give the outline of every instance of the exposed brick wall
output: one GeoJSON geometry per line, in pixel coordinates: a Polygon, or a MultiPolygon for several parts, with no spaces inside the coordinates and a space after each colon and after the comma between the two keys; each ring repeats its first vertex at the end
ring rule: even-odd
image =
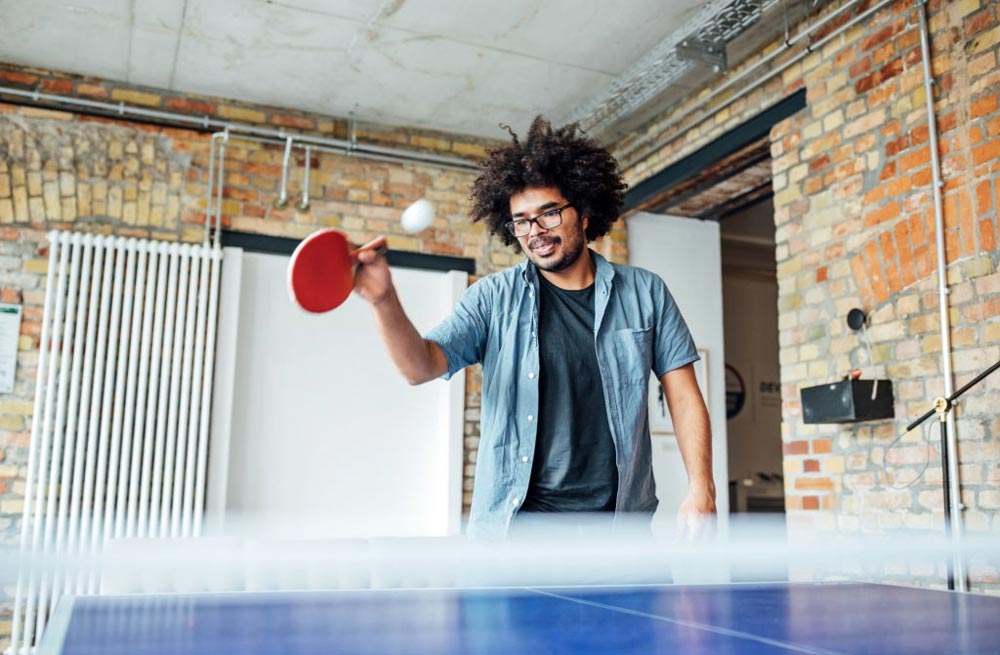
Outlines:
{"type": "MultiPolygon", "coordinates": [[[[0,301],[25,305],[15,392],[0,399],[0,540],[15,542],[22,510],[47,258],[45,233],[54,228],[187,242],[202,241],[206,203],[210,136],[192,130],[135,123],[119,119],[0,103],[0,301]]],[[[295,210],[301,191],[303,150],[295,149],[288,185],[289,205],[280,211],[272,205],[280,190],[283,146],[241,140],[234,134],[227,147],[222,212],[222,226],[246,232],[300,238],[321,227],[337,227],[358,243],[386,233],[392,249],[474,258],[478,276],[515,264],[522,257],[489,238],[483,226],[468,222],[468,191],[475,174],[416,164],[399,164],[313,151],[311,160],[309,212],[295,210]],[[434,203],[437,218],[431,228],[416,235],[407,234],[398,222],[401,210],[422,196],[434,203]]],[[[348,137],[346,120],[243,104],[216,98],[178,96],[152,89],[0,64],[0,85],[129,104],[341,138],[348,137]]],[[[356,134],[359,141],[462,157],[479,157],[491,143],[481,139],[401,128],[365,125],[356,134]]],[[[469,507],[479,433],[480,374],[476,368],[467,377],[464,501],[469,507]]],[[[617,262],[628,260],[624,228],[621,224],[594,247],[617,262]]]]}
{"type": "MultiPolygon", "coordinates": [[[[779,295],[779,331],[783,405],[783,445],[789,527],[794,536],[808,536],[830,528],[853,532],[888,532],[903,528],[936,531],[944,524],[937,425],[926,440],[916,432],[887,449],[908,422],[924,413],[943,388],[931,173],[917,3],[905,0],[890,5],[792,66],[772,82],[718,114],[706,113],[680,133],[663,130],[674,115],[661,116],[631,140],[648,139],[659,149],[627,170],[632,182],[640,180],[758,113],[761,108],[802,87],[807,91],[807,108],[771,130],[779,295]],[[896,419],[857,425],[803,425],[798,389],[840,378],[854,366],[894,382],[896,419]],[[871,363],[860,338],[846,327],[845,316],[853,306],[870,312],[871,363]]],[[[997,211],[1000,204],[1000,17],[997,3],[986,0],[933,1],[928,5],[942,166],[949,308],[956,388],[1000,358],[1000,284],[997,211]]],[[[962,399],[957,415],[965,526],[971,531],[1000,528],[1000,419],[997,415],[998,374],[962,399]]],[[[928,584],[942,584],[943,562],[915,562],[864,575],[902,581],[925,577],[928,584]]],[[[974,563],[970,570],[973,589],[1000,591],[1000,578],[995,567],[974,563]]]]}

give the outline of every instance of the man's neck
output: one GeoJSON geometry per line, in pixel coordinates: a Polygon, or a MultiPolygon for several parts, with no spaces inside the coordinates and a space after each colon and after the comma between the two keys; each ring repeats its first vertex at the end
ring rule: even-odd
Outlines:
{"type": "Polygon", "coordinates": [[[557,287],[566,290],[578,290],[587,288],[594,283],[596,275],[596,263],[591,256],[589,248],[585,248],[580,256],[572,266],[566,269],[558,271],[546,271],[541,269],[537,270],[545,279],[557,287]]]}

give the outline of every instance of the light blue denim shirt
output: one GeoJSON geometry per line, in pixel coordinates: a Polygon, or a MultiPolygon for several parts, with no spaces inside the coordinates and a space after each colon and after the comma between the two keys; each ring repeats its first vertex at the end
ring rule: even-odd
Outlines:
{"type": "MultiPolygon", "coordinates": [[[[467,289],[452,315],[428,333],[426,338],[440,345],[449,364],[445,379],[471,364],[482,363],[481,428],[473,498],[467,531],[469,537],[491,539],[503,537],[527,492],[534,454],[539,410],[538,277],[536,266],[528,261],[481,279],[467,289]]],[[[698,359],[696,348],[681,314],[662,279],[645,269],[613,264],[591,250],[596,263],[594,341],[603,386],[609,425],[614,442],[619,479],[616,512],[654,512],[656,505],[647,406],[648,383],[651,370],[657,377],[698,359]]]]}

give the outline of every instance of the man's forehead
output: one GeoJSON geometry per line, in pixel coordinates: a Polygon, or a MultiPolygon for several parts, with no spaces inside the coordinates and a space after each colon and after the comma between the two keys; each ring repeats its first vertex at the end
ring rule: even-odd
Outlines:
{"type": "Polygon", "coordinates": [[[531,213],[535,213],[563,205],[567,202],[557,188],[530,188],[510,197],[511,215],[519,216],[531,213]]]}

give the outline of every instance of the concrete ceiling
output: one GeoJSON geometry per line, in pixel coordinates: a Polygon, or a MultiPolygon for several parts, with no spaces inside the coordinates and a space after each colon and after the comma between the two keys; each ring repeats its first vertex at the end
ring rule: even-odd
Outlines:
{"type": "Polygon", "coordinates": [[[656,45],[676,36],[686,23],[711,8],[713,0],[513,0],[486,2],[482,0],[23,0],[0,0],[0,61],[93,76],[181,92],[203,94],[341,116],[352,114],[360,120],[500,138],[499,121],[522,131],[536,113],[543,113],[558,123],[617,82],[656,45]]]}

